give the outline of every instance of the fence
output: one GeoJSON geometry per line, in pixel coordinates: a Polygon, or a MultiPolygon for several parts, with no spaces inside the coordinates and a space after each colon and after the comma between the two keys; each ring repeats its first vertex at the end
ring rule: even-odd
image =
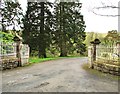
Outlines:
{"type": "Polygon", "coordinates": [[[90,68],[93,68],[103,72],[112,74],[120,76],[120,44],[118,44],[118,45],[110,47],[111,46],[96,45],[96,48],[95,45],[91,46],[89,46],[88,51],[88,55],[90,66],[90,68]]]}
{"type": "MultiPolygon", "coordinates": [[[[18,62],[19,62],[19,58],[17,58],[17,44],[15,43],[5,43],[7,44],[3,43],[0,43],[0,66],[4,69],[12,67],[17,66],[18,62]]],[[[20,59],[21,63],[22,66],[26,64],[27,62],[28,64],[29,56],[29,46],[25,44],[19,44],[21,45],[20,54],[21,59],[20,57],[21,61],[20,59]]]]}
{"type": "Polygon", "coordinates": [[[0,56],[1,58],[12,57],[10,56],[16,57],[16,44],[14,43],[5,43],[7,44],[3,43],[0,43],[0,56]]]}
{"type": "Polygon", "coordinates": [[[93,57],[94,51],[94,50],[96,50],[96,61],[100,60],[109,61],[115,62],[119,62],[120,58],[120,46],[114,46],[110,47],[112,46],[97,45],[96,48],[97,49],[93,49],[95,48],[93,46],[89,46],[88,49],[88,54],[89,62],[93,62],[93,58],[94,56],[93,57]]]}
{"type": "Polygon", "coordinates": [[[107,60],[115,62],[119,62],[118,61],[120,57],[119,51],[119,47],[115,46],[111,47],[112,46],[106,46],[100,45],[96,47],[96,60],[106,60],[107,62],[107,60]]]}

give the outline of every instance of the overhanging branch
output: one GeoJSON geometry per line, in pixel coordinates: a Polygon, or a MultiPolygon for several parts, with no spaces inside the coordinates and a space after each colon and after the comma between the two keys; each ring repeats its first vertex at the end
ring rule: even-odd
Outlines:
{"type": "Polygon", "coordinates": [[[119,14],[101,14],[94,11],[97,10],[103,9],[104,12],[104,9],[120,9],[120,7],[119,7],[112,5],[104,5],[100,7],[95,7],[90,11],[96,15],[101,16],[114,17],[120,16],[119,14]]]}
{"type": "Polygon", "coordinates": [[[116,9],[120,9],[120,7],[114,6],[103,6],[101,7],[95,7],[92,9],[104,9],[109,8],[116,9]]]}
{"type": "Polygon", "coordinates": [[[115,17],[120,16],[120,15],[107,15],[99,14],[93,11],[90,11],[96,15],[101,16],[113,17],[115,17]]]}

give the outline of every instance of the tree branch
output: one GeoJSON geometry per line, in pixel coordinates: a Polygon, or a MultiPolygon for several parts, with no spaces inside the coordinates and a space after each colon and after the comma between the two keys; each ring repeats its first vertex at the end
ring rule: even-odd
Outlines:
{"type": "Polygon", "coordinates": [[[120,9],[120,7],[114,6],[103,6],[101,7],[95,7],[92,9],[104,9],[109,8],[116,9],[120,9]]]}
{"type": "Polygon", "coordinates": [[[93,11],[90,11],[96,15],[103,16],[111,17],[115,17],[120,16],[120,15],[107,15],[99,14],[93,11]]]}
{"type": "Polygon", "coordinates": [[[105,14],[100,14],[94,11],[94,10],[107,9],[120,9],[120,7],[119,7],[112,5],[106,5],[104,4],[103,6],[99,7],[95,7],[90,11],[96,15],[103,16],[111,17],[115,17],[120,16],[118,13],[118,15],[114,14],[110,15],[112,14],[108,15],[110,14],[106,14],[104,15],[105,14]]]}

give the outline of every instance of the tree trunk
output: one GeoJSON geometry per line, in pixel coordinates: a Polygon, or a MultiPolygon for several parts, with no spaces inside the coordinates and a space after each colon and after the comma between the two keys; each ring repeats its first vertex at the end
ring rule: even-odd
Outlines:
{"type": "Polygon", "coordinates": [[[6,29],[4,25],[4,20],[2,18],[2,31],[6,32],[6,29]]]}
{"type": "Polygon", "coordinates": [[[60,49],[60,57],[66,57],[67,55],[67,51],[66,47],[62,45],[60,49]]]}
{"type": "Polygon", "coordinates": [[[60,56],[61,57],[66,57],[67,55],[67,53],[66,52],[62,50],[60,56]]]}
{"type": "Polygon", "coordinates": [[[46,51],[46,49],[41,49],[40,45],[39,47],[38,54],[38,58],[47,58],[46,51]]]}
{"type": "Polygon", "coordinates": [[[63,12],[64,14],[64,3],[61,3],[60,8],[60,31],[62,36],[60,37],[61,41],[60,52],[61,50],[60,57],[64,57],[67,56],[66,42],[65,36],[66,37],[64,33],[65,33],[64,19],[63,12]]]}
{"type": "Polygon", "coordinates": [[[41,58],[46,58],[47,57],[46,54],[46,43],[43,43],[47,41],[44,41],[44,39],[45,34],[44,36],[45,32],[44,26],[45,28],[44,24],[45,18],[44,8],[45,10],[44,2],[41,2],[41,12],[40,19],[41,17],[40,28],[40,36],[39,36],[41,41],[43,41],[42,44],[40,41],[39,45],[40,44],[38,51],[39,49],[38,53],[38,57],[41,58]],[[42,35],[42,36],[41,37],[41,35],[42,35]]]}
{"type": "Polygon", "coordinates": [[[33,56],[32,51],[32,48],[29,44],[30,50],[30,56],[34,57],[33,56]]]}

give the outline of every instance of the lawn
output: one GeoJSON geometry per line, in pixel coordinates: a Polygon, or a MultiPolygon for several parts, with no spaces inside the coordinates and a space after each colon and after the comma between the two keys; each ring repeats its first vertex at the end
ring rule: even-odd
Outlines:
{"type": "MultiPolygon", "coordinates": [[[[62,59],[62,58],[74,58],[74,57],[78,57],[78,56],[67,56],[67,57],[48,57],[48,58],[38,58],[38,57],[31,57],[29,58],[29,62],[30,64],[33,64],[33,63],[40,63],[45,61],[50,61],[50,60],[57,60],[57,59],[62,59]]],[[[79,56],[80,57],[80,56],[79,56]]]]}
{"type": "Polygon", "coordinates": [[[59,58],[53,57],[55,58],[42,58],[34,57],[30,57],[29,62],[30,64],[35,63],[40,63],[46,61],[58,59],[59,58]]]}

